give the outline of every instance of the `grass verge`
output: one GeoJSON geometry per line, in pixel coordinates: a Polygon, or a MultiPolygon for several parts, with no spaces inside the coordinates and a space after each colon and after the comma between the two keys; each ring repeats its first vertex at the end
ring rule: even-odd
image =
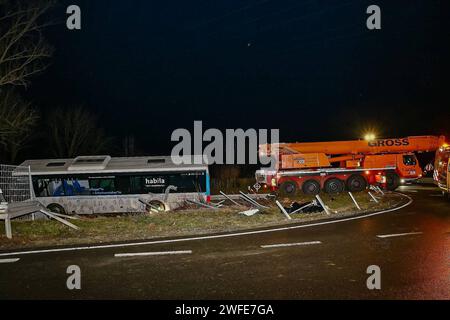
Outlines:
{"type": "MultiPolygon", "coordinates": [[[[150,239],[161,237],[196,235],[212,233],[227,232],[278,225],[314,221],[325,219],[334,219],[397,207],[408,201],[404,196],[393,193],[387,194],[377,203],[371,201],[367,193],[363,192],[354,195],[362,210],[358,211],[347,193],[334,196],[326,195],[321,195],[323,200],[333,212],[330,216],[322,212],[292,215],[293,220],[287,220],[280,210],[274,206],[267,210],[250,217],[238,214],[246,208],[230,207],[218,210],[196,209],[146,215],[122,215],[91,217],[84,217],[74,222],[81,230],[74,230],[52,220],[26,221],[12,221],[13,239],[9,241],[4,234],[4,224],[0,225],[0,250],[20,249],[61,245],[66,245],[119,242],[124,241],[150,239]]],[[[294,201],[301,202],[311,201],[312,197],[301,196],[294,199],[279,199],[285,207],[294,201]]]]}

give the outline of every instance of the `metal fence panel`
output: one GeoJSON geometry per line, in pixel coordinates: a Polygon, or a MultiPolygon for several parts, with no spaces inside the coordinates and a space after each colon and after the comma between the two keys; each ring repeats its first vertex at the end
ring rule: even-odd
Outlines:
{"type": "Polygon", "coordinates": [[[28,167],[5,165],[0,164],[0,188],[7,203],[11,203],[16,202],[20,202],[32,199],[31,183],[31,179],[30,168],[28,167]]]}

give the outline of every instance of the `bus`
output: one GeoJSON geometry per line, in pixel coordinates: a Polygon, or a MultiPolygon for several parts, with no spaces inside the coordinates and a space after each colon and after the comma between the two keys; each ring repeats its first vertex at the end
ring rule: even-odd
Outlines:
{"type": "Polygon", "coordinates": [[[186,200],[209,202],[210,198],[210,179],[207,165],[184,164],[180,165],[174,163],[170,157],[122,157],[100,156],[82,156],[72,159],[26,160],[19,167],[28,167],[31,183],[32,198],[40,203],[51,211],[62,214],[90,214],[131,213],[165,211],[173,210],[183,205],[186,200]]]}

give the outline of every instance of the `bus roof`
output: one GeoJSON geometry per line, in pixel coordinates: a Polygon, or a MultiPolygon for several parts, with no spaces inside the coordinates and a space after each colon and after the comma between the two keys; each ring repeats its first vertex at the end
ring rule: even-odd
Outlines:
{"type": "Polygon", "coordinates": [[[72,159],[52,159],[28,160],[22,163],[19,167],[30,167],[31,175],[70,175],[75,174],[118,173],[159,172],[182,171],[189,171],[208,170],[208,166],[204,164],[183,164],[179,165],[174,163],[171,157],[167,156],[120,157],[100,156],[82,156],[72,159]]]}

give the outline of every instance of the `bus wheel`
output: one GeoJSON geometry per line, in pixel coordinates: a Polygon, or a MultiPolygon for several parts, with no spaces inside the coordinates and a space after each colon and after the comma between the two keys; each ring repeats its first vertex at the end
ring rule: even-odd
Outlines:
{"type": "Polygon", "coordinates": [[[304,182],[302,188],[303,193],[309,195],[316,195],[320,193],[320,183],[315,180],[308,180],[304,182]]]}
{"type": "Polygon", "coordinates": [[[347,183],[347,189],[351,192],[360,192],[366,189],[367,187],[367,182],[363,176],[356,174],[348,178],[347,183]]]}
{"type": "Polygon", "coordinates": [[[324,188],[326,193],[331,194],[338,194],[343,192],[345,187],[343,182],[340,179],[336,178],[331,178],[331,179],[326,180],[324,188]]]}
{"type": "Polygon", "coordinates": [[[47,205],[47,209],[51,212],[59,214],[66,214],[66,212],[63,206],[60,205],[55,203],[54,203],[47,205]]]}
{"type": "Polygon", "coordinates": [[[166,207],[164,203],[160,201],[157,200],[153,200],[148,203],[150,204],[146,206],[146,211],[149,213],[165,212],[166,211],[166,207]]]}
{"type": "Polygon", "coordinates": [[[386,176],[386,186],[387,190],[392,191],[396,190],[399,187],[400,183],[400,177],[395,173],[387,173],[386,176]]]}
{"type": "Polygon", "coordinates": [[[279,189],[281,194],[287,196],[292,196],[296,194],[297,192],[298,187],[296,182],[292,181],[286,181],[281,184],[279,189]]]}

